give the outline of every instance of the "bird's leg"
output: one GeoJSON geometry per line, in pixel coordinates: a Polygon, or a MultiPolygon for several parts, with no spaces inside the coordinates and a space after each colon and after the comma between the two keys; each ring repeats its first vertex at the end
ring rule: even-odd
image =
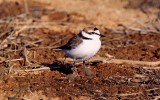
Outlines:
{"type": "Polygon", "coordinates": [[[67,56],[65,54],[65,57],[63,61],[63,66],[65,64],[66,58],[67,56]]]}
{"type": "Polygon", "coordinates": [[[78,74],[78,73],[77,69],[75,65],[75,58],[73,61],[73,74],[79,75],[78,74]]]}
{"type": "Polygon", "coordinates": [[[85,74],[90,77],[91,76],[94,74],[92,72],[89,65],[88,68],[85,64],[85,61],[83,61],[83,65],[85,74]]]}
{"type": "Polygon", "coordinates": [[[78,73],[77,69],[75,65],[76,61],[75,63],[75,59],[73,59],[72,68],[73,74],[71,74],[67,75],[67,78],[69,82],[74,81],[77,76],[79,76],[78,73]]]}

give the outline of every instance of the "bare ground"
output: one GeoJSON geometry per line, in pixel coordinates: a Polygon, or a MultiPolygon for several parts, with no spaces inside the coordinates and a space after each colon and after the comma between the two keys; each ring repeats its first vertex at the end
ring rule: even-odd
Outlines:
{"type": "Polygon", "coordinates": [[[160,22],[160,3],[158,0],[152,1],[138,0],[140,1],[124,0],[68,0],[64,2],[64,0],[39,0],[25,2],[13,0],[8,0],[4,1],[2,0],[0,6],[0,42],[0,99],[3,100],[63,100],[108,100],[148,100],[152,99],[156,100],[160,99],[160,22]],[[78,33],[82,28],[90,25],[94,25],[98,26],[100,30],[106,37],[102,39],[102,47],[95,57],[89,60],[86,65],[91,67],[93,75],[90,77],[85,75],[84,70],[81,63],[75,64],[78,69],[79,76],[75,77],[72,74],[72,63],[69,58],[63,64],[64,53],[60,51],[53,51],[52,48],[65,44],[69,38],[78,33]],[[108,54],[114,56],[110,59],[108,59],[108,54]]]}

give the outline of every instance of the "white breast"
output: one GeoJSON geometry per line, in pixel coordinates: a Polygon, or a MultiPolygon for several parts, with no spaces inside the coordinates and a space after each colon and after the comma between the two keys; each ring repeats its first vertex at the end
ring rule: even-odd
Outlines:
{"type": "Polygon", "coordinates": [[[67,50],[65,51],[67,55],[73,58],[73,59],[86,60],[90,58],[96,54],[99,50],[101,46],[101,41],[98,39],[95,39],[91,40],[83,40],[83,42],[78,46],[74,49],[70,50],[67,50]]]}

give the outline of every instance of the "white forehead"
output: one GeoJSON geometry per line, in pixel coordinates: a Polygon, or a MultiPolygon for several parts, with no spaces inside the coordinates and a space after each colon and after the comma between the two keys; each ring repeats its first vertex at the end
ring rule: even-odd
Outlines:
{"type": "Polygon", "coordinates": [[[100,31],[98,30],[93,31],[98,34],[100,34],[100,31]]]}
{"type": "Polygon", "coordinates": [[[95,30],[92,29],[88,30],[88,32],[95,32],[93,31],[95,30]]]}

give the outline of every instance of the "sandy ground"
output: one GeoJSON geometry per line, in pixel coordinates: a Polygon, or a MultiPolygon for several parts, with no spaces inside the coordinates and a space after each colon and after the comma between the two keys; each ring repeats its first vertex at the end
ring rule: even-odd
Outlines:
{"type": "Polygon", "coordinates": [[[129,0],[68,0],[34,0],[30,1],[10,0],[0,0],[0,11],[0,66],[0,100],[107,100],[148,100],[152,99],[156,100],[160,99],[160,19],[160,4],[159,0],[149,1],[151,0],[141,0],[137,1],[129,0]],[[69,58],[63,63],[65,54],[61,51],[53,51],[52,48],[65,44],[71,37],[79,32],[83,28],[87,26],[91,26],[95,24],[106,37],[101,39],[102,41],[102,46],[99,52],[87,62],[86,66],[90,66],[90,71],[92,72],[92,76],[86,76],[83,67],[81,63],[77,63],[76,66],[78,69],[79,76],[75,77],[72,73],[72,63],[69,58]],[[114,57],[109,59],[108,54],[114,57]]]}

